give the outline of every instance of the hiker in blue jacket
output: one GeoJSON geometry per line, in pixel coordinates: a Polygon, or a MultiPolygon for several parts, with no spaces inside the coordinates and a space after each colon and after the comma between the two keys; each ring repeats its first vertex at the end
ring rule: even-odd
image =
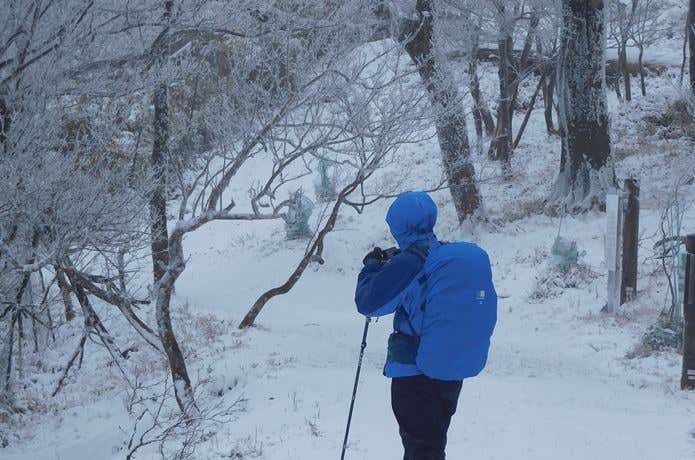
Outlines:
{"type": "Polygon", "coordinates": [[[425,192],[409,192],[398,197],[388,210],[386,221],[400,249],[396,254],[376,248],[366,255],[358,279],[355,299],[358,311],[363,315],[374,317],[394,313],[394,331],[389,338],[384,375],[392,379],[391,400],[405,452],[403,460],[444,460],[449,423],[455,411],[463,379],[477,375],[485,366],[491,336],[496,320],[497,298],[493,284],[489,259],[485,251],[471,243],[440,243],[434,233],[438,207],[425,192]]]}

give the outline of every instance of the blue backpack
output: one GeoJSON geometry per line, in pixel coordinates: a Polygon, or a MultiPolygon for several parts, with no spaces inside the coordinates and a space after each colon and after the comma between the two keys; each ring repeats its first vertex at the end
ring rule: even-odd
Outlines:
{"type": "Polygon", "coordinates": [[[486,365],[490,342],[497,318],[497,295],[493,284],[490,262],[487,253],[477,245],[465,242],[450,243],[433,243],[428,255],[414,248],[414,252],[424,259],[424,265],[418,280],[422,290],[422,316],[415,364],[424,374],[432,378],[444,380],[458,380],[478,375],[486,365]]]}

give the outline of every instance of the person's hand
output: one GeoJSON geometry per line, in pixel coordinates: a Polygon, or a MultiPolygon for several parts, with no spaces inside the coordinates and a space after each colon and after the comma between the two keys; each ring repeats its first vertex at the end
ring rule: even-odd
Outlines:
{"type": "Polygon", "coordinates": [[[376,261],[382,264],[386,259],[386,254],[380,247],[376,247],[370,251],[363,259],[363,265],[367,265],[371,261],[376,261]]]}
{"type": "Polygon", "coordinates": [[[383,250],[384,257],[384,261],[388,261],[392,258],[397,255],[401,252],[399,248],[397,247],[393,247],[383,250]]]}

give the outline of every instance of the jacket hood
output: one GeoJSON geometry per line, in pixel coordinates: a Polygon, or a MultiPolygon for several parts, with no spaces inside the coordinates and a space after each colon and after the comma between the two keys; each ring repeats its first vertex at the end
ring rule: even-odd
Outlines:
{"type": "Polygon", "coordinates": [[[437,218],[437,206],[429,195],[424,192],[407,192],[399,196],[391,205],[386,216],[386,221],[390,228],[391,233],[401,249],[405,249],[414,244],[420,242],[430,243],[437,239],[433,231],[437,218]]]}

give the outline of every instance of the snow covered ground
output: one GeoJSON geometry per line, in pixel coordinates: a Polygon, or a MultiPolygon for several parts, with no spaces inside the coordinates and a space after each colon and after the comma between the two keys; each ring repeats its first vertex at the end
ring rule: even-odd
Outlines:
{"type": "MultiPolygon", "coordinates": [[[[650,82],[650,96],[626,104],[611,100],[614,145],[619,153],[618,176],[636,175],[642,182],[639,297],[615,316],[599,313],[605,302],[606,273],[603,255],[605,216],[599,211],[576,217],[548,216],[539,203],[547,195],[557,170],[559,142],[545,134],[541,109],[534,112],[528,132],[514,158],[515,181],[509,184],[497,178],[497,166],[480,159],[478,165],[489,223],[458,229],[447,193],[435,194],[442,213],[436,230],[442,239],[473,239],[490,252],[497,289],[500,294],[499,317],[487,370],[464,384],[458,412],[450,430],[449,459],[594,460],[642,460],[695,458],[695,395],[679,391],[680,355],[669,350],[644,358],[625,358],[666,303],[666,289],[652,251],[663,201],[677,177],[692,169],[692,141],[662,139],[647,134],[639,122],[643,116],[662,112],[676,89],[666,77],[650,82]],[[577,241],[588,276],[579,287],[562,290],[556,297],[532,298],[538,282],[548,271],[550,249],[557,234],[577,241]]],[[[197,383],[200,402],[229,404],[242,397],[234,422],[212,427],[194,457],[204,459],[327,460],[339,457],[363,324],[354,307],[353,290],[362,255],[374,245],[392,245],[383,218],[387,201],[368,208],[362,217],[345,208],[334,232],[328,237],[324,266],[312,266],[291,293],[269,302],[254,328],[240,333],[235,326],[260,293],[284,280],[303,251],[303,242],[285,242],[281,224],[213,224],[186,239],[189,264],[176,289],[177,331],[187,352],[189,369],[197,383]]],[[[133,421],[126,414],[127,386],[94,346],[88,349],[83,368],[55,400],[45,400],[58,375],[53,368],[26,384],[25,411],[10,422],[18,435],[0,454],[3,460],[122,459],[133,421]]],[[[389,383],[381,374],[390,322],[387,317],[371,325],[347,458],[372,460],[400,458],[400,441],[390,408],[389,383]]],[[[129,360],[144,381],[158,379],[163,368],[144,348],[129,360]]],[[[412,154],[423,158],[422,171],[436,168],[437,146],[426,144],[412,154]]],[[[66,356],[44,357],[46,362],[63,362],[76,342],[75,331],[62,330],[66,356]]],[[[683,227],[695,232],[695,208],[690,208],[683,227]]],[[[138,455],[137,459],[159,459],[161,455],[153,448],[138,455]]],[[[695,201],[695,186],[684,186],[685,202],[695,201]]],[[[104,319],[115,328],[116,314],[104,319]]]]}

